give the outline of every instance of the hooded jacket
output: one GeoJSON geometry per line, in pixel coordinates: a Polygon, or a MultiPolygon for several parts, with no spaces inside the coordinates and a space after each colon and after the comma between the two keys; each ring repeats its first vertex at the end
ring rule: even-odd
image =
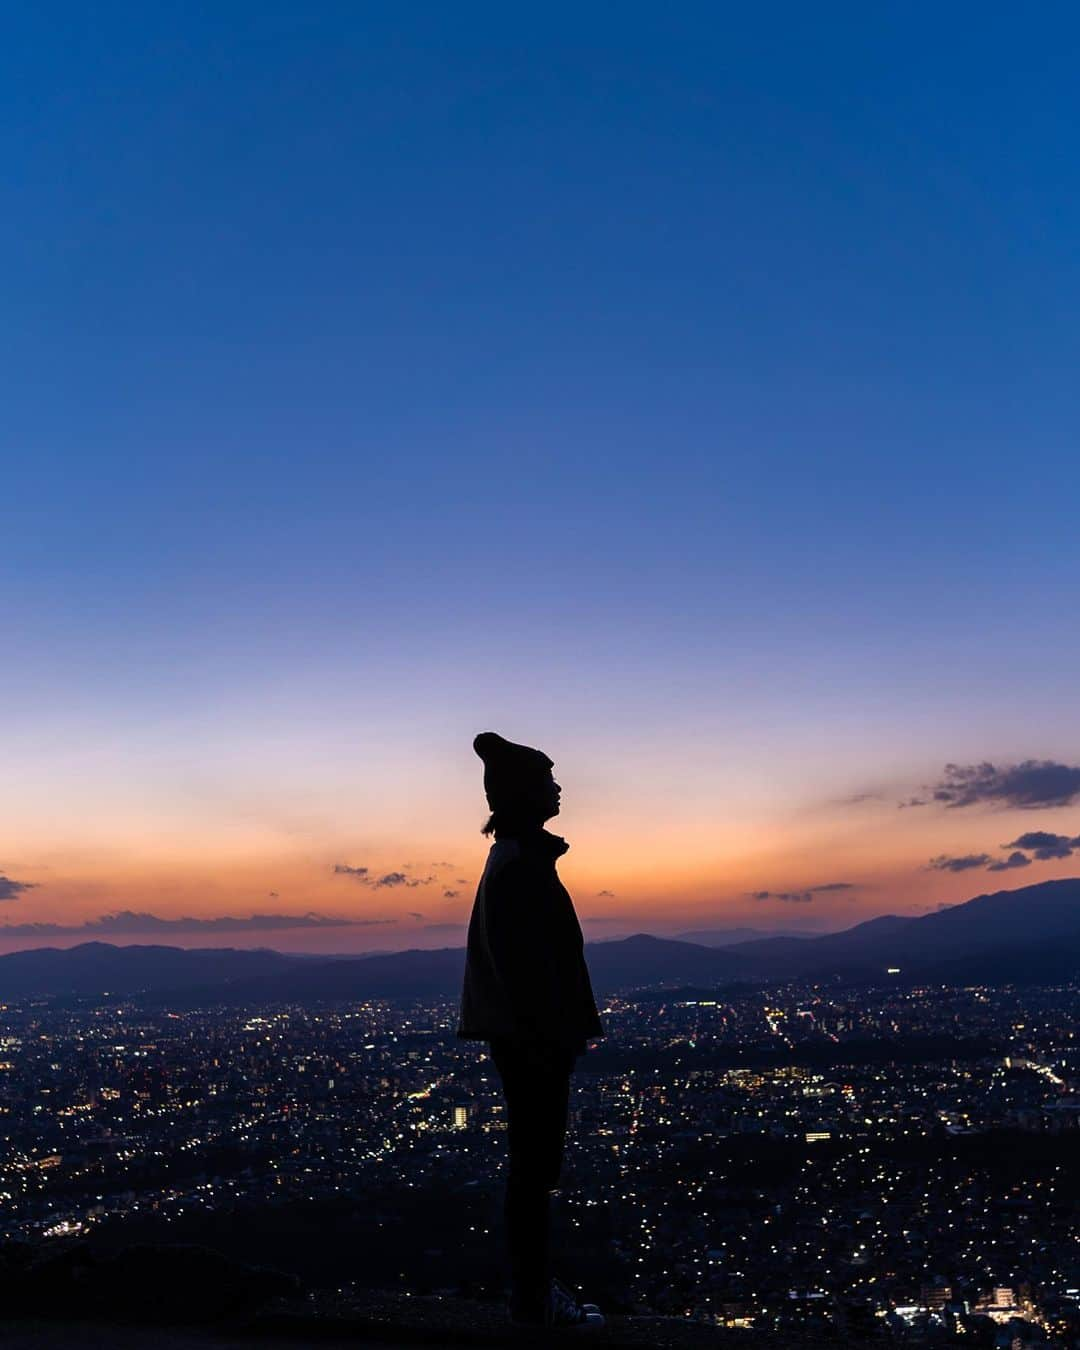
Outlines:
{"type": "Polygon", "coordinates": [[[556,871],[556,859],[569,849],[565,840],[543,829],[510,836],[496,835],[481,876],[469,924],[464,979],[457,1036],[464,1039],[504,1038],[524,1042],[555,1042],[582,1054],[587,1038],[604,1036],[583,951],[583,934],[572,902],[556,871]]]}

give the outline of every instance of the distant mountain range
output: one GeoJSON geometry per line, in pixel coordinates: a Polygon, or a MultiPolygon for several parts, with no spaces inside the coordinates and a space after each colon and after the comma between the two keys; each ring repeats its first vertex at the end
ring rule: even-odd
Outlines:
{"type": "MultiPolygon", "coordinates": [[[[1080,877],[987,894],[921,917],[881,916],[843,931],[815,937],[773,936],[722,944],[661,938],[645,934],[587,944],[587,957],[595,989],[603,994],[653,987],[710,986],[791,978],[875,979],[897,968],[901,979],[935,980],[943,983],[1060,981],[1080,977],[1080,877]]],[[[139,995],[157,1002],[193,1006],[205,1001],[242,1005],[279,1001],[303,1003],[368,997],[401,998],[455,995],[460,989],[465,949],[457,947],[340,958],[289,955],[267,950],[189,949],[159,946],[119,946],[93,941],[70,949],[42,948],[0,956],[0,999],[46,996],[90,997],[139,995]]],[[[701,939],[726,930],[708,930],[701,939]]]]}
{"type": "Polygon", "coordinates": [[[724,947],[750,941],[775,937],[799,937],[799,933],[783,931],[773,931],[769,932],[748,927],[695,930],[677,933],[671,936],[678,940],[714,947],[724,947]]]}
{"type": "Polygon", "coordinates": [[[83,996],[110,993],[124,996],[147,990],[183,987],[196,983],[210,986],[225,985],[303,964],[305,959],[263,949],[190,949],[153,945],[116,945],[95,941],[68,948],[36,948],[0,956],[0,998],[63,994],[83,996]]]}
{"type": "MultiPolygon", "coordinates": [[[[397,953],[297,964],[224,985],[186,986],[185,1001],[194,1004],[208,997],[232,1003],[333,1001],[361,997],[405,998],[455,995],[460,992],[464,962],[464,947],[435,949],[415,949],[397,953]]],[[[728,983],[742,978],[741,963],[722,950],[640,934],[624,939],[587,945],[587,958],[595,990],[606,993],[667,983],[728,983]]],[[[168,991],[158,987],[175,1000],[177,985],[168,991]]],[[[3,986],[3,965],[0,957],[0,990],[3,986]]]]}
{"type": "Polygon", "coordinates": [[[725,951],[745,963],[745,970],[768,978],[814,975],[864,976],[898,966],[904,975],[940,978],[980,978],[983,970],[1001,972],[1022,947],[1027,954],[1024,968],[1037,973],[1043,961],[1048,971],[1059,972],[1070,951],[1080,953],[1080,877],[1041,883],[1012,890],[986,894],[920,917],[882,916],[843,931],[813,938],[771,938],[732,946],[725,951]]]}

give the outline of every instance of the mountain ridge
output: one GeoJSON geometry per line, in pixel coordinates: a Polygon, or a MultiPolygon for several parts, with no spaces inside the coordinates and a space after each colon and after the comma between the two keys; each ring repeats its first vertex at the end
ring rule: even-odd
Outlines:
{"type": "MultiPolygon", "coordinates": [[[[638,988],[802,979],[877,979],[898,968],[904,978],[992,979],[1061,980],[1080,975],[1080,878],[1067,878],[983,894],[923,916],[880,915],[838,932],[808,937],[774,936],[718,947],[643,932],[585,945],[596,992],[606,994],[638,988]]],[[[449,996],[460,991],[465,947],[417,948],[358,956],[291,954],[264,948],[183,948],[152,944],[113,944],[96,940],[70,947],[32,948],[0,956],[0,998],[69,996],[79,998],[103,996],[228,1003],[341,999],[449,996]]]]}

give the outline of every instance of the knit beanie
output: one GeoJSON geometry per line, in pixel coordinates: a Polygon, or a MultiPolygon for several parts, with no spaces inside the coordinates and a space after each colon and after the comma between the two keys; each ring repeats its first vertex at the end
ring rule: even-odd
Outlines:
{"type": "Polygon", "coordinates": [[[494,732],[483,732],[474,737],[473,748],[484,763],[483,785],[491,811],[512,809],[521,796],[528,793],[553,765],[553,761],[540,750],[508,741],[494,732]]]}

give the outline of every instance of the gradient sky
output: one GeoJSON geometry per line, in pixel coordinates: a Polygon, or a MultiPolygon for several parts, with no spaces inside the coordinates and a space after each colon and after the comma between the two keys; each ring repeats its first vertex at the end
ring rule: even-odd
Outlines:
{"type": "Polygon", "coordinates": [[[487,845],[474,733],[488,728],[548,750],[565,791],[563,872],[590,936],[724,926],[820,930],[1080,871],[1069,841],[1080,836],[1078,404],[1080,23],[1070,6],[983,5],[573,6],[269,4],[55,4],[8,13],[0,47],[4,202],[0,215],[5,659],[0,669],[5,726],[0,822],[0,950],[89,936],[348,951],[459,942],[487,845]],[[960,787],[946,766],[992,765],[960,787]]]}

